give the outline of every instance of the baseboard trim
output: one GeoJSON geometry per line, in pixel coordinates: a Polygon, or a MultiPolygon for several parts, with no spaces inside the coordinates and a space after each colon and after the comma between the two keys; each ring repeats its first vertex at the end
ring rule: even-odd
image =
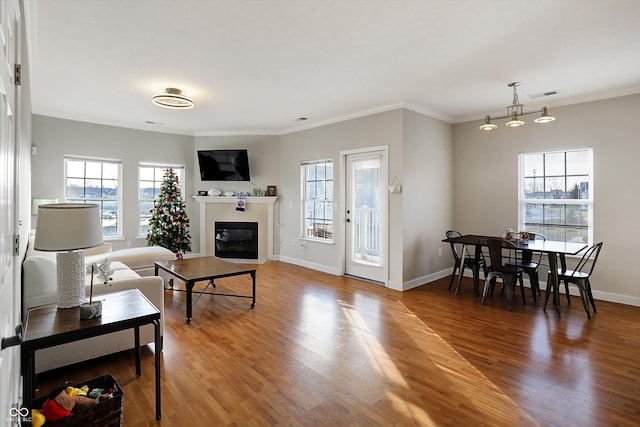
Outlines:
{"type": "MultiPolygon", "coordinates": [[[[421,286],[429,284],[445,277],[450,276],[452,272],[452,268],[448,268],[437,272],[404,282],[388,280],[387,287],[392,290],[405,291],[421,286]]],[[[593,290],[594,299],[611,302],[640,307],[640,297],[636,297],[603,291],[593,290]]],[[[285,256],[276,255],[273,259],[338,276],[341,275],[337,268],[333,268],[323,265],[285,256]]],[[[569,290],[571,296],[579,296],[579,292],[575,286],[570,286],[569,290]]],[[[540,281],[540,287],[542,291],[546,291],[546,282],[540,281]]],[[[524,286],[530,288],[530,282],[525,274],[524,286]]],[[[463,276],[472,278],[472,273],[467,270],[463,276]]],[[[561,291],[564,292],[564,286],[561,291]]]]}

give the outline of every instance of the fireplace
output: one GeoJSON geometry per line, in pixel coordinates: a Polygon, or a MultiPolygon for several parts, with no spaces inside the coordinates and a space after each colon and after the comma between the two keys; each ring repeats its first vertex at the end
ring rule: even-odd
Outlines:
{"type": "Polygon", "coordinates": [[[214,229],[215,231],[215,256],[221,258],[254,259],[258,259],[258,222],[220,222],[216,221],[214,229]]]}
{"type": "Polygon", "coordinates": [[[201,224],[199,236],[200,241],[198,253],[202,256],[216,256],[216,250],[216,222],[253,222],[258,223],[258,259],[252,258],[254,263],[264,263],[274,258],[274,242],[275,208],[278,197],[246,197],[246,209],[243,213],[236,211],[237,197],[192,196],[200,204],[200,218],[201,224]]]}

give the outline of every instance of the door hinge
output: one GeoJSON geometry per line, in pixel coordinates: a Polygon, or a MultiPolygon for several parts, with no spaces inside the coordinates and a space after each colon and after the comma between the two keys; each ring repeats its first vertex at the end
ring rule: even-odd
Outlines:
{"type": "Polygon", "coordinates": [[[14,242],[13,247],[14,256],[18,256],[20,253],[20,235],[18,234],[16,235],[14,235],[13,242],[14,242]]]}
{"type": "Polygon", "coordinates": [[[15,76],[15,82],[16,86],[20,86],[21,84],[21,64],[15,64],[15,70],[14,68],[15,76]]]}

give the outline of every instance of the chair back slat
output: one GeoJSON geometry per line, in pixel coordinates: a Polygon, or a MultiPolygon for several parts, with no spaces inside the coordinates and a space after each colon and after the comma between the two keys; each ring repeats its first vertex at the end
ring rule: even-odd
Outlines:
{"type": "Polygon", "coordinates": [[[491,264],[490,268],[495,271],[501,271],[506,264],[516,259],[516,251],[517,249],[514,243],[510,241],[502,239],[486,239],[486,246],[488,247],[491,264]]]}
{"type": "Polygon", "coordinates": [[[588,248],[576,266],[573,272],[583,272],[587,264],[590,260],[592,261],[589,270],[588,274],[590,277],[594,269],[601,249],[603,245],[603,241],[588,248]]]}
{"type": "MultiPolygon", "coordinates": [[[[456,262],[458,262],[461,258],[458,248],[458,245],[454,244],[455,243],[450,243],[452,253],[456,262]]],[[[461,236],[461,233],[455,230],[448,230],[446,233],[446,238],[448,239],[461,236]]]]}

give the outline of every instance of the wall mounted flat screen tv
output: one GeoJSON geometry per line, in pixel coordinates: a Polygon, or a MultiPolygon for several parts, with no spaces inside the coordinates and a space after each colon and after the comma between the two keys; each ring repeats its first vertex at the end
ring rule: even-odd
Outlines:
{"type": "Polygon", "coordinates": [[[250,181],[248,154],[246,149],[231,149],[229,150],[202,150],[197,152],[199,164],[201,180],[204,181],[250,181]]]}

